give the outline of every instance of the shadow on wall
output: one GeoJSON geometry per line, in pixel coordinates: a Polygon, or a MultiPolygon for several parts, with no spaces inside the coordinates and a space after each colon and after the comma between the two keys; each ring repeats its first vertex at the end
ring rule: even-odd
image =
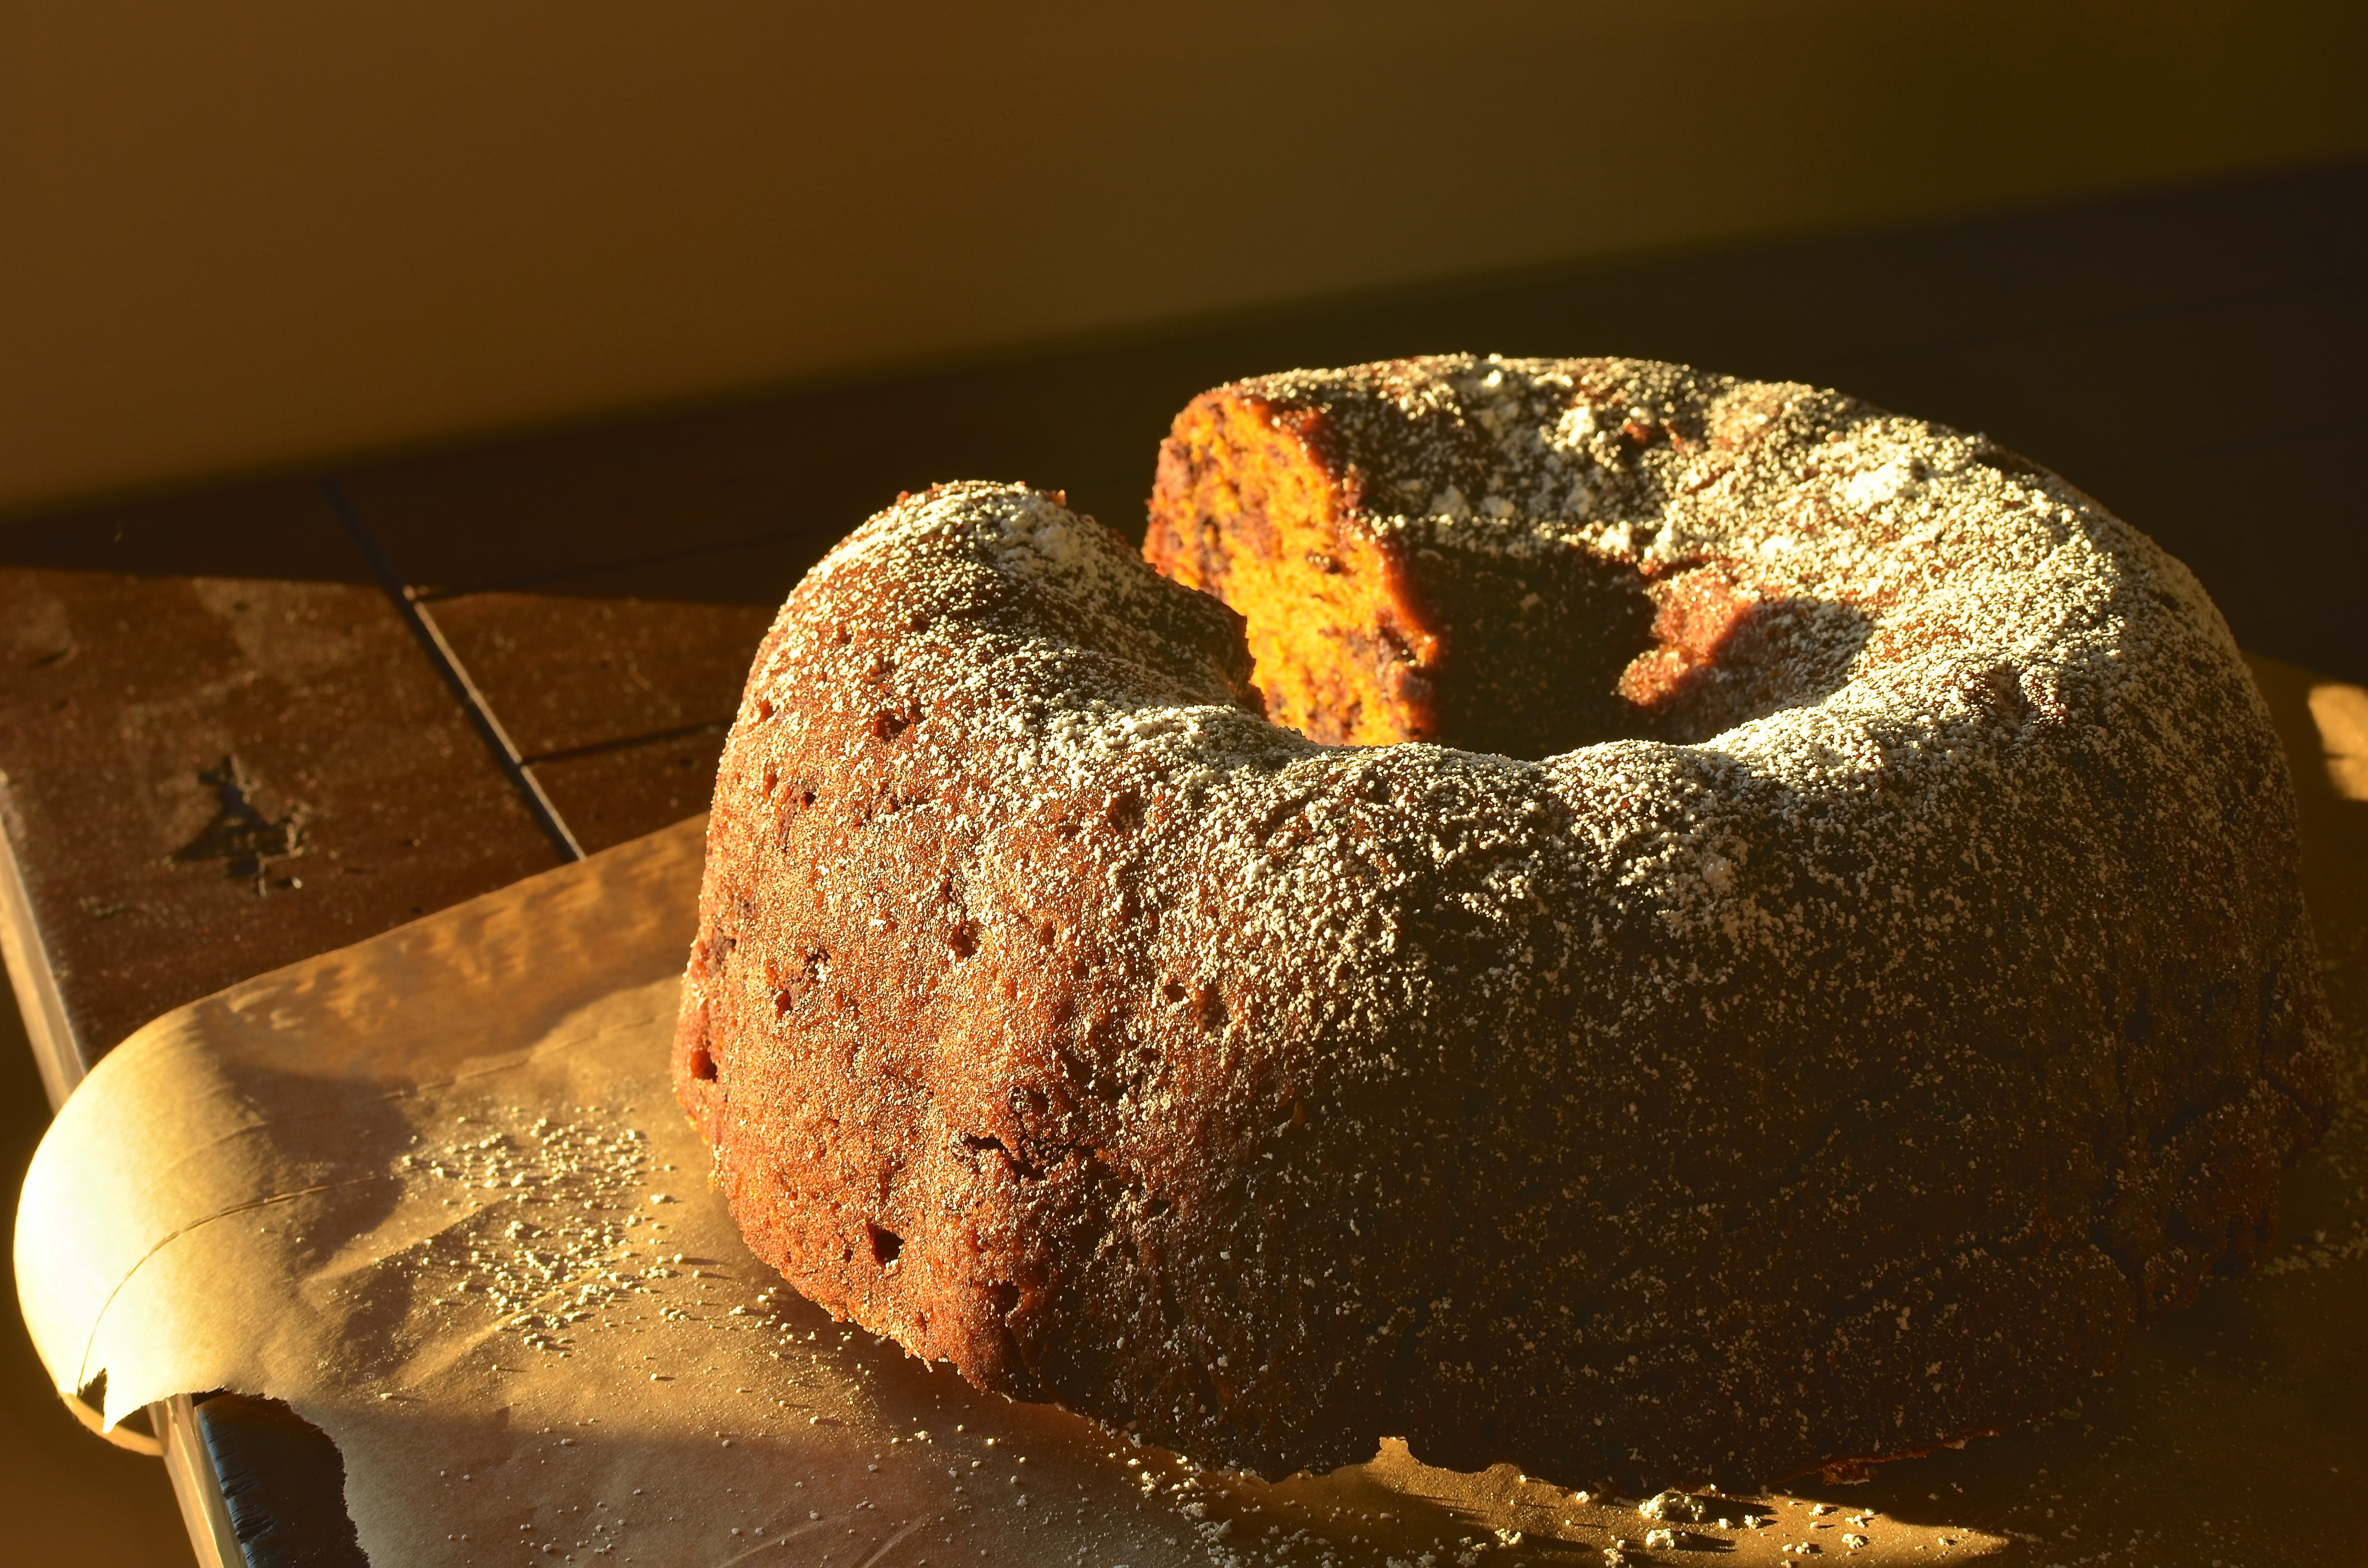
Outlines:
{"type": "Polygon", "coordinates": [[[2247,646],[2353,678],[2368,677],[2368,619],[2358,613],[2368,547],[2345,476],[2368,463],[2368,417],[2357,373],[2368,307],[2368,163],[2283,172],[1970,222],[1572,265],[1367,294],[1019,361],[822,388],[336,469],[334,492],[310,477],[0,525],[0,566],[370,584],[375,579],[347,525],[363,527],[405,585],[434,600],[498,587],[564,599],[668,601],[770,609],[828,546],[903,492],[961,477],[1019,480],[1066,492],[1072,506],[1140,539],[1158,444],[1175,413],[1201,390],[1245,375],[1441,350],[1635,354],[1753,376],[1833,385],[1888,407],[1989,435],[2065,474],[2192,565],[2247,646]],[[2288,417],[2240,410],[2230,386],[2276,387],[2288,417]]]}

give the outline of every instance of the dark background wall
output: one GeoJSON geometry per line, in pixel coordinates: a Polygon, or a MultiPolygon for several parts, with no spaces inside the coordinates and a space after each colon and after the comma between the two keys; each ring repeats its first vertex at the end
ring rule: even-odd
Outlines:
{"type": "Polygon", "coordinates": [[[1646,249],[1901,222],[2368,151],[2368,8],[2339,0],[1197,0],[1192,6],[637,4],[625,0],[422,0],[398,6],[0,0],[0,514],[631,409],[989,356],[1332,295],[1646,249]]]}

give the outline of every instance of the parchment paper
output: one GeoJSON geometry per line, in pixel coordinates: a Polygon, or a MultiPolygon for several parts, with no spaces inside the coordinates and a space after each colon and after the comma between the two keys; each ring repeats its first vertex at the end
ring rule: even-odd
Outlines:
{"type": "Polygon", "coordinates": [[[2363,1094],[2362,960],[2368,958],[2368,802],[2343,798],[2345,761],[2310,716],[2368,703],[2258,661],[2304,795],[2311,895],[2343,1033],[2343,1105],[2330,1138],[2288,1179],[2283,1250],[2257,1278],[2221,1286],[2142,1335],[2124,1365],[2052,1424],[1882,1468],[1872,1483],[1710,1505],[1702,1522],[1644,1518],[1635,1500],[1575,1494],[1588,1478],[1436,1471],[1388,1443],[1372,1464],[1275,1484],[1209,1473],[1048,1408],[1007,1403],[826,1319],[746,1253],[665,1080],[676,983],[691,932],[701,840],[693,822],[168,1014],[115,1051],[66,1104],[27,1178],[16,1241],[22,1304],[39,1350],[66,1395],[103,1381],[106,1421],[168,1394],[222,1388],[282,1398],[336,1440],[360,1541],[379,1568],[447,1563],[1128,1564],[1601,1562],[1723,1551],[1739,1562],[2282,1563],[2368,1562],[2368,1094],[2363,1094]]]}

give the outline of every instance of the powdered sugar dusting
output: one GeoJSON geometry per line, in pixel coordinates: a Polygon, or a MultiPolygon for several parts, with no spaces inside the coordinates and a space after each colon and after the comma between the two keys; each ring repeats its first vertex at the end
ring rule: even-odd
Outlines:
{"type": "Polygon", "coordinates": [[[399,1155],[394,1172],[472,1218],[438,1232],[411,1262],[431,1307],[476,1307],[495,1332],[512,1334],[530,1348],[564,1357],[574,1343],[573,1326],[672,1276],[672,1270],[635,1245],[635,1231],[647,1221],[636,1202],[649,1176],[646,1133],[620,1121],[607,1108],[583,1107],[567,1121],[518,1111],[460,1120],[454,1135],[399,1155]]]}
{"type": "Polygon", "coordinates": [[[1668,580],[1713,566],[1783,613],[1784,663],[1683,741],[1618,739],[1534,762],[1429,744],[1327,748],[1264,721],[1231,615],[1157,578],[1113,533],[1016,485],[941,486],[872,519],[800,585],[768,641],[724,758],[677,1073],[755,1247],[813,1297],[994,1388],[1062,1401],[1202,1458],[1272,1471],[1364,1459],[1385,1433],[1458,1468],[1507,1458],[1568,1476],[1755,1479],[1923,1448],[2051,1409],[2146,1317],[2259,1253],[2276,1175],[2325,1116],[2326,1023],[2297,894],[2288,781],[2228,633],[2187,571],[2060,480],[1973,437],[1816,392],[1632,361],[1452,358],[1266,378],[1234,390],[1301,415],[1374,535],[1524,555],[1582,549],[1668,580]]]}

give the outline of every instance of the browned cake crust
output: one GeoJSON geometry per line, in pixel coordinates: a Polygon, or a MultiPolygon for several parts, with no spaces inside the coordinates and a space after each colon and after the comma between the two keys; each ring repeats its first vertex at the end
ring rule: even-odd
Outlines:
{"type": "Polygon", "coordinates": [[[1273,1474],[1367,1459],[1386,1434],[1445,1466],[1508,1461],[1564,1480],[1750,1482],[1919,1450],[2053,1410],[2117,1357],[2135,1324],[2262,1254],[2280,1172],[2325,1124],[2331,1062],[2281,754],[2224,625],[2187,571],[2063,482],[1973,438],[1820,392],[1636,362],[1453,358],[1244,382],[1196,403],[1164,456],[1153,554],[1248,613],[1161,579],[1114,534],[1023,487],[963,483],[907,498],[859,528],[796,588],[764,645],[723,759],[676,1055],[677,1083],[751,1245],[808,1296],[993,1390],[1063,1403],[1200,1459],[1273,1474]]]}

